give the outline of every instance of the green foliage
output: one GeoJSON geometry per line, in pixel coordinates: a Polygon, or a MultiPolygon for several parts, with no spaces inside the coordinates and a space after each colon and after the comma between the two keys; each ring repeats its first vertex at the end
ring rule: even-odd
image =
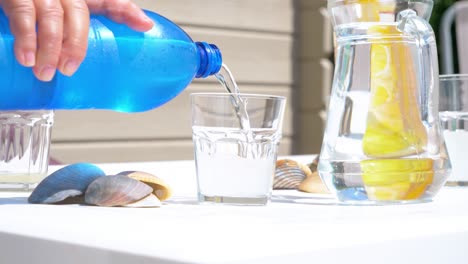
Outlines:
{"type": "MultiPolygon", "coordinates": [[[[439,31],[441,19],[444,13],[444,11],[457,1],[462,1],[460,0],[434,0],[434,6],[432,14],[429,22],[433,28],[436,38],[437,44],[439,44],[440,43],[439,38],[439,31]]],[[[455,69],[456,73],[458,71],[457,66],[457,61],[456,46],[455,42],[453,42],[454,48],[453,46],[455,61],[455,69]]],[[[438,51],[439,57],[439,62],[440,60],[440,45],[438,45],[439,53],[438,51]]],[[[453,35],[455,35],[455,32],[453,32],[453,35]]]]}
{"type": "Polygon", "coordinates": [[[439,26],[441,18],[445,10],[458,0],[434,0],[434,6],[432,14],[430,19],[430,23],[433,28],[436,35],[438,34],[439,26]]]}

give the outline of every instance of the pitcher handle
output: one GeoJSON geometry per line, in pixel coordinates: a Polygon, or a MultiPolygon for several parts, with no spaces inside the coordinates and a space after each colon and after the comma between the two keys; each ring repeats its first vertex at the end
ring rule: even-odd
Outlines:
{"type": "Polygon", "coordinates": [[[401,11],[398,15],[398,26],[399,30],[415,38],[419,48],[419,69],[421,69],[420,80],[421,88],[420,92],[422,93],[420,97],[421,113],[423,120],[427,120],[430,122],[438,122],[438,109],[439,87],[439,71],[437,49],[434,31],[429,23],[424,19],[418,16],[414,10],[408,9],[401,11]],[[428,95],[432,95],[431,100],[427,101],[429,99],[428,95]]]}

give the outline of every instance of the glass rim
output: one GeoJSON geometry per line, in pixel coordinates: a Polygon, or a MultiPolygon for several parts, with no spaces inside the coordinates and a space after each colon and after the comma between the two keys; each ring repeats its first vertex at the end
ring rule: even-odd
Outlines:
{"type": "MultiPolygon", "coordinates": [[[[243,98],[266,99],[264,100],[286,100],[286,96],[272,95],[263,94],[247,93],[240,93],[237,95],[239,95],[243,98]]],[[[227,93],[228,92],[223,93],[219,92],[220,93],[212,92],[196,92],[190,94],[190,97],[194,98],[195,97],[207,97],[205,98],[213,97],[213,98],[218,97],[227,98],[225,97],[230,97],[235,94],[227,93]]]]}
{"type": "Polygon", "coordinates": [[[445,81],[462,80],[468,80],[468,74],[444,74],[439,76],[440,81],[445,81]]]}
{"type": "Polygon", "coordinates": [[[8,110],[4,111],[0,111],[0,116],[5,117],[27,118],[29,118],[32,116],[37,117],[35,118],[49,119],[53,120],[55,116],[55,111],[53,110],[8,110]]]}

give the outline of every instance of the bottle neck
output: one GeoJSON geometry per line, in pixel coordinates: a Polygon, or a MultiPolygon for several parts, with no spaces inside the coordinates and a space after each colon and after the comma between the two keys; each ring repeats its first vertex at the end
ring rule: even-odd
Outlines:
{"type": "Polygon", "coordinates": [[[213,44],[209,44],[205,42],[196,42],[197,49],[200,55],[200,65],[197,73],[195,78],[205,78],[211,75],[218,73],[221,68],[222,64],[222,55],[220,51],[217,46],[213,44]]]}

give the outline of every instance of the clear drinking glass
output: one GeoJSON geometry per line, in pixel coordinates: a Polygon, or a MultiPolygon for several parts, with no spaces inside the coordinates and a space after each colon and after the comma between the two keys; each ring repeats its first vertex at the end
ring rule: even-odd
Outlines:
{"type": "Polygon", "coordinates": [[[49,153],[51,133],[51,128],[53,124],[53,111],[6,111],[0,113],[0,191],[27,191],[31,190],[46,176],[48,167],[49,153]]]}
{"type": "Polygon", "coordinates": [[[265,205],[269,201],[271,193],[278,147],[281,136],[282,121],[285,108],[285,98],[276,96],[240,94],[238,96],[245,106],[245,115],[240,113],[242,106],[236,107],[237,102],[233,94],[197,93],[191,95],[192,103],[192,125],[198,187],[198,197],[200,202],[205,202],[225,204],[250,205],[265,205]]]}
{"type": "Polygon", "coordinates": [[[446,185],[453,186],[468,186],[468,161],[467,163],[468,154],[468,74],[454,74],[452,75],[444,75],[440,76],[440,94],[439,109],[440,120],[445,140],[452,165],[452,174],[448,179],[446,185]]]}
{"type": "Polygon", "coordinates": [[[336,37],[335,70],[325,132],[318,169],[323,181],[341,202],[355,204],[380,204],[430,201],[438,192],[445,182],[450,173],[450,164],[440,128],[438,108],[439,78],[435,37],[432,29],[427,20],[431,13],[433,2],[429,0],[382,0],[376,1],[344,0],[328,0],[328,9],[332,19],[336,37]]]}

